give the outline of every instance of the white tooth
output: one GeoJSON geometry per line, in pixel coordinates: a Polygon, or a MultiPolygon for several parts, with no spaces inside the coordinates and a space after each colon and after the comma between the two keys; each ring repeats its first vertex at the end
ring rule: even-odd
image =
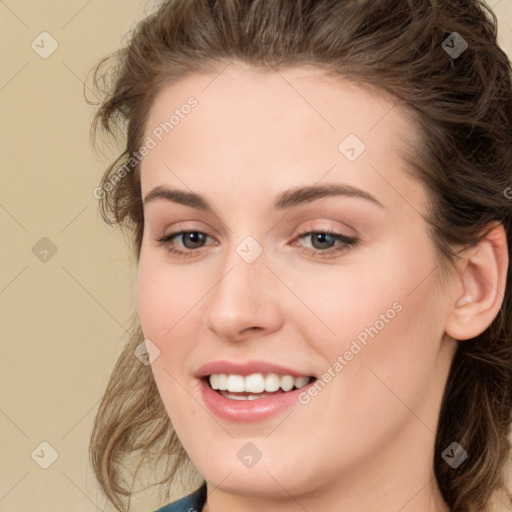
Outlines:
{"type": "Polygon", "coordinates": [[[227,380],[227,390],[231,392],[244,392],[244,387],[245,389],[244,382],[244,377],[241,375],[228,375],[227,380]]]}
{"type": "Polygon", "coordinates": [[[217,374],[214,374],[210,375],[210,384],[212,388],[213,389],[215,390],[219,389],[218,384],[218,376],[217,374]]]}
{"type": "Polygon", "coordinates": [[[225,374],[218,374],[217,385],[218,383],[218,389],[221,390],[227,390],[227,375],[225,374]]]}
{"type": "Polygon", "coordinates": [[[295,378],[289,375],[285,375],[280,378],[280,386],[282,390],[286,392],[291,390],[294,386],[295,378]]]}
{"type": "Polygon", "coordinates": [[[304,386],[309,383],[309,377],[297,377],[295,380],[294,384],[297,389],[298,389],[304,386]]]}
{"type": "Polygon", "coordinates": [[[248,375],[245,379],[245,391],[252,393],[262,393],[265,389],[265,380],[263,374],[259,373],[248,375]]]}
{"type": "Polygon", "coordinates": [[[233,395],[228,393],[222,396],[224,396],[232,400],[246,400],[248,399],[247,396],[233,395]]]}
{"type": "Polygon", "coordinates": [[[280,386],[280,379],[278,374],[274,373],[270,373],[266,375],[265,382],[265,391],[270,392],[274,392],[278,390],[280,386]]]}

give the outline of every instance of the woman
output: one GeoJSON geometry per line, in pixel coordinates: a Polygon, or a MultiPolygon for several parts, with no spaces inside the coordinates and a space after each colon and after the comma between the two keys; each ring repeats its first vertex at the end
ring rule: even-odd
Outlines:
{"type": "Polygon", "coordinates": [[[141,455],[133,478],[144,463],[165,462],[163,484],[169,484],[190,460],[204,482],[193,494],[160,510],[243,511],[485,511],[510,499],[503,475],[510,452],[512,341],[512,287],[509,263],[512,235],[512,92],[509,61],[496,42],[495,17],[478,1],[384,0],[170,0],[137,26],[128,45],[115,56],[109,82],[98,65],[95,83],[111,84],[94,122],[117,135],[116,123],[126,129],[126,149],[106,172],[96,192],[105,218],[130,229],[138,265],[138,318],[136,328],[116,366],[97,415],[91,442],[91,459],[102,488],[119,511],[131,493],[124,477],[128,455],[141,455]]]}

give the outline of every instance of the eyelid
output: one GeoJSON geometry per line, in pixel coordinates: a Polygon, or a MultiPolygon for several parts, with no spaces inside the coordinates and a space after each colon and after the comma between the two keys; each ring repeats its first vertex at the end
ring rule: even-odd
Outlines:
{"type": "MultiPolygon", "coordinates": [[[[289,245],[308,255],[317,260],[324,259],[338,259],[343,254],[351,249],[360,243],[360,238],[346,235],[331,228],[313,228],[315,229],[304,230],[296,234],[289,245]],[[342,245],[336,245],[323,249],[316,249],[302,246],[297,244],[296,240],[305,238],[316,234],[323,234],[329,236],[342,245]]],[[[194,258],[204,252],[203,250],[206,246],[193,249],[177,249],[173,247],[167,247],[170,243],[172,239],[191,233],[198,233],[212,239],[214,238],[206,232],[195,229],[179,229],[168,234],[156,240],[158,242],[165,247],[168,252],[181,259],[194,258]]]]}
{"type": "Polygon", "coordinates": [[[180,232],[200,232],[206,234],[211,237],[210,232],[216,230],[209,225],[203,222],[192,220],[194,221],[180,221],[169,226],[161,230],[164,234],[161,238],[180,232]],[[190,223],[195,223],[195,225],[191,225],[190,223]],[[200,224],[201,226],[196,225],[200,224]]]}
{"type": "Polygon", "coordinates": [[[301,227],[295,231],[298,233],[295,235],[306,232],[327,232],[332,231],[345,236],[349,238],[358,238],[358,235],[356,229],[349,225],[343,222],[331,220],[322,219],[318,220],[309,221],[304,224],[304,228],[301,227]],[[346,233],[350,231],[350,234],[346,233]]]}
{"type": "MultiPolygon", "coordinates": [[[[332,234],[337,234],[342,235],[347,238],[359,238],[358,234],[348,234],[345,232],[347,228],[354,233],[356,230],[347,224],[343,224],[344,228],[333,227],[332,221],[321,220],[319,221],[310,221],[302,228],[295,230],[294,238],[307,233],[335,232],[332,234]],[[320,225],[314,225],[315,222],[320,223],[320,225]]],[[[189,221],[182,221],[172,226],[172,227],[167,234],[168,229],[164,230],[166,233],[157,239],[157,241],[167,238],[171,235],[176,235],[182,232],[199,232],[208,236],[211,238],[216,238],[207,231],[196,226],[191,226],[186,223],[189,221]]],[[[207,229],[213,229],[209,225],[207,229]]]]}

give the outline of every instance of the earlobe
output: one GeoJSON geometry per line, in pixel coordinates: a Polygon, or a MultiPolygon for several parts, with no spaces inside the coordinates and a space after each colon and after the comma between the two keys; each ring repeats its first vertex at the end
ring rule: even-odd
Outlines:
{"type": "Polygon", "coordinates": [[[463,257],[459,266],[460,270],[457,276],[459,283],[454,289],[458,291],[453,296],[453,306],[448,316],[445,331],[451,337],[458,340],[472,339],[482,333],[492,322],[498,313],[503,301],[508,264],[508,257],[506,233],[503,227],[500,223],[495,227],[475,246],[471,247],[463,257]]]}

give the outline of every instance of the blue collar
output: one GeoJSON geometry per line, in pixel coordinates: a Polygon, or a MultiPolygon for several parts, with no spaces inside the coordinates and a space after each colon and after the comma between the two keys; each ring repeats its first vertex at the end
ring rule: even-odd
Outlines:
{"type": "Polygon", "coordinates": [[[206,501],[207,492],[206,481],[196,491],[173,503],[167,505],[154,512],[201,512],[206,501]]]}

